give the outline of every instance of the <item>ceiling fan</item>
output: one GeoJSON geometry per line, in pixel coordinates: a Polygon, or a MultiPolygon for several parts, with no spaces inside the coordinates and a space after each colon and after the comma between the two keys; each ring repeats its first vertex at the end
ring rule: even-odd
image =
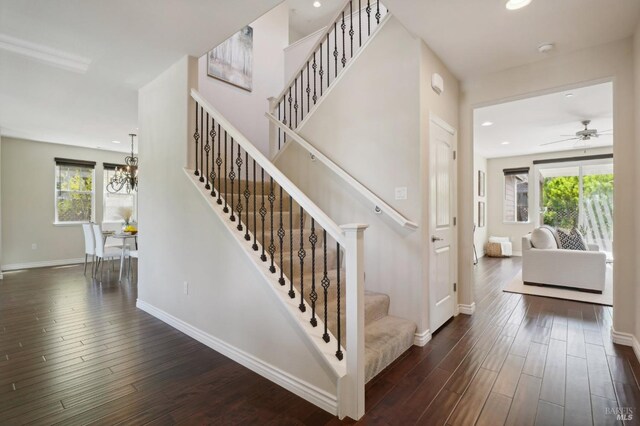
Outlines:
{"type": "Polygon", "coordinates": [[[549,145],[564,142],[573,140],[580,141],[588,141],[593,138],[597,138],[601,136],[612,135],[613,128],[599,133],[597,129],[589,129],[588,127],[591,121],[592,120],[584,120],[580,122],[584,126],[584,130],[581,130],[575,133],[575,135],[560,135],[563,136],[573,136],[570,138],[544,143],[539,146],[549,145]]]}

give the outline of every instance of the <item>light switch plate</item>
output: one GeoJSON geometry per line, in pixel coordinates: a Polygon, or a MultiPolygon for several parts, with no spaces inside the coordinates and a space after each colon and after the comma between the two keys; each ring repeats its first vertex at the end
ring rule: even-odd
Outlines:
{"type": "Polygon", "coordinates": [[[395,190],[395,199],[398,200],[406,200],[407,198],[407,187],[396,187],[395,190]]]}

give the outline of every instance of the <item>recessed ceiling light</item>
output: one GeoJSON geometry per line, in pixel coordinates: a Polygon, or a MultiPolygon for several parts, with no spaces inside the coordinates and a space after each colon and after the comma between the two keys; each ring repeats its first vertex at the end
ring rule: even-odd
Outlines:
{"type": "Polygon", "coordinates": [[[574,96],[573,93],[569,93],[565,94],[565,97],[570,98],[574,96]]]}
{"type": "Polygon", "coordinates": [[[112,143],[116,144],[120,144],[122,142],[115,140],[113,140],[112,143]]]}
{"type": "Polygon", "coordinates": [[[538,46],[538,51],[541,53],[547,53],[554,49],[555,46],[554,43],[544,43],[538,46]]]}
{"type": "Polygon", "coordinates": [[[318,8],[322,6],[321,2],[319,1],[314,1],[313,6],[316,8],[318,8]]]}
{"type": "Polygon", "coordinates": [[[508,145],[511,143],[508,141],[504,141],[500,144],[504,145],[508,145]]]}
{"type": "Polygon", "coordinates": [[[505,5],[505,7],[509,10],[515,10],[520,9],[530,4],[532,0],[508,0],[505,5]]]}
{"type": "Polygon", "coordinates": [[[481,126],[486,127],[492,126],[494,123],[490,121],[486,121],[482,123],[481,126]]]}

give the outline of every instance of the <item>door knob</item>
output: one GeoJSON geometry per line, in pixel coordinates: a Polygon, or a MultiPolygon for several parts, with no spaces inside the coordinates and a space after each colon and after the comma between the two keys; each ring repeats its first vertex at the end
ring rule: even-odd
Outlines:
{"type": "Polygon", "coordinates": [[[445,239],[434,236],[432,236],[431,238],[432,242],[441,241],[442,241],[445,239]]]}

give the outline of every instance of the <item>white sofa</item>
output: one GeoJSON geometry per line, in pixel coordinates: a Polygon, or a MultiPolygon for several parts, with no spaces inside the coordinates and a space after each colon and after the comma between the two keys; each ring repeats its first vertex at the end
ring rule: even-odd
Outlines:
{"type": "Polygon", "coordinates": [[[604,289],[606,272],[606,253],[598,251],[598,247],[594,245],[588,245],[588,251],[578,250],[570,250],[554,248],[534,248],[531,242],[531,233],[522,238],[523,267],[522,274],[524,284],[556,286],[572,288],[601,294],[604,289]]]}

